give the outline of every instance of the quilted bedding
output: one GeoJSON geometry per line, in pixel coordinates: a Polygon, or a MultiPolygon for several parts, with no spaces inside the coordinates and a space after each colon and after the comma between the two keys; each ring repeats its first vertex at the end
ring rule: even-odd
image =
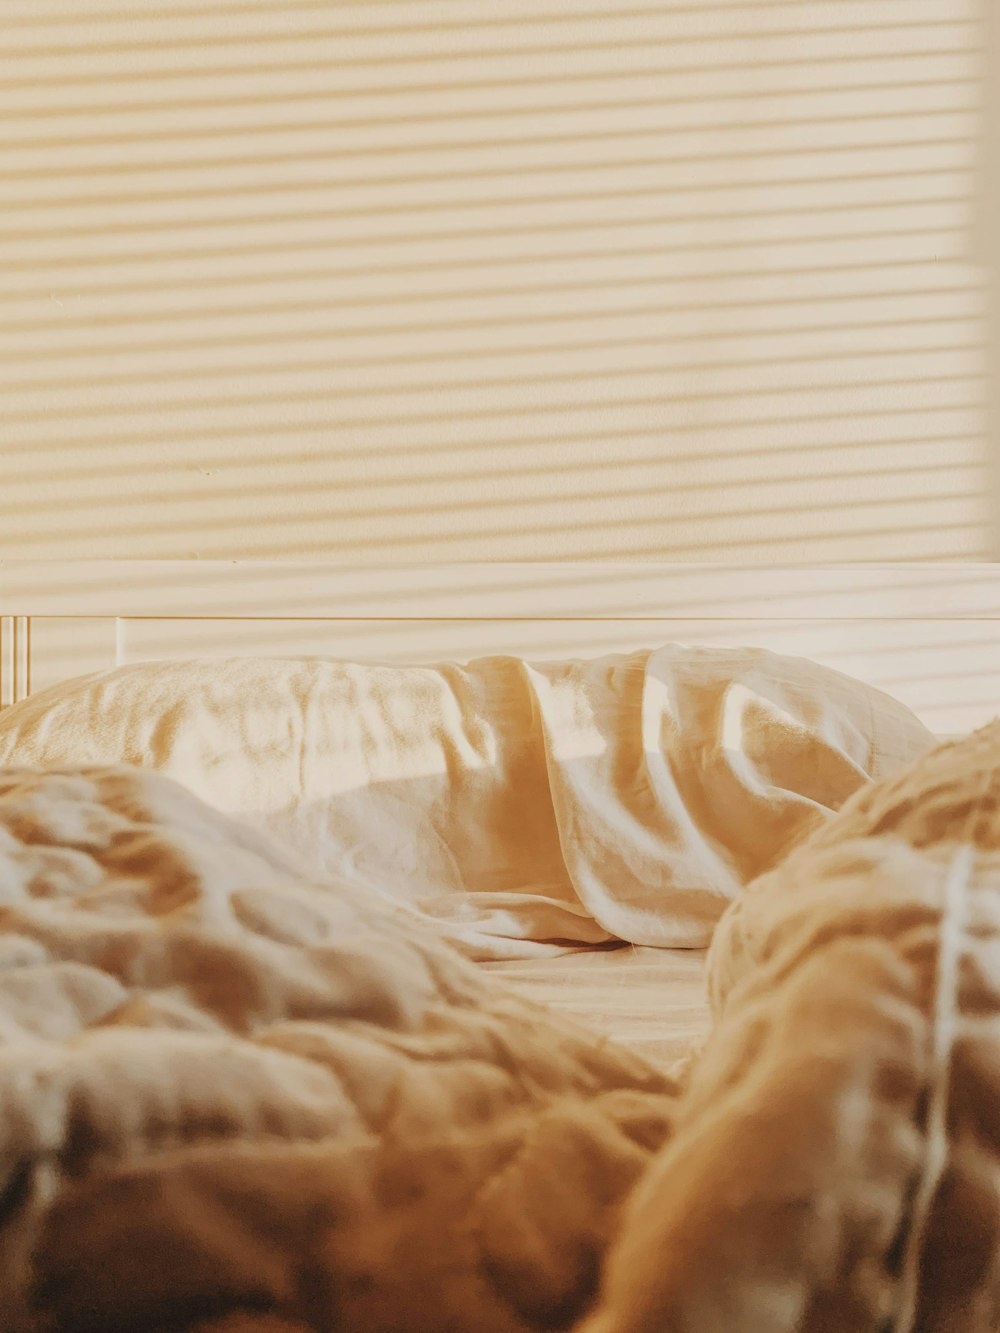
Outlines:
{"type": "Polygon", "coordinates": [[[2,1329],[290,1333],[293,1329],[431,1333],[576,1328],[592,1333],[917,1333],[985,1333],[1000,1326],[1000,723],[860,792],[744,893],[718,927],[708,963],[716,1026],[679,1083],[632,1054],[510,994],[427,932],[399,902],[310,882],[289,854],[160,777],[124,769],[0,772],[0,1285],[2,1329]]]}

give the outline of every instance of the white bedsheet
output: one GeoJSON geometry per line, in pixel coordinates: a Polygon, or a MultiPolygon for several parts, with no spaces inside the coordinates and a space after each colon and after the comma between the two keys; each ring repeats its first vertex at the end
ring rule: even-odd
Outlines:
{"type": "Polygon", "coordinates": [[[704,976],[706,951],[627,946],[615,949],[578,952],[554,958],[492,962],[481,965],[530,998],[634,1048],[659,1064],[672,1064],[708,1032],[709,1015],[704,976]]]}

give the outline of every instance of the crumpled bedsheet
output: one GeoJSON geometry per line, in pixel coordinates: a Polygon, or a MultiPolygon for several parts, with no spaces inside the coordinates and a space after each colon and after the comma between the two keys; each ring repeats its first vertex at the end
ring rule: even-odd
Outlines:
{"type": "Polygon", "coordinates": [[[805,829],[821,822],[853,792],[932,748],[935,739],[904,705],[869,686],[812,662],[759,650],[670,645],[583,661],[529,663],[511,656],[418,667],[339,662],[318,658],[138,662],[36,693],[0,713],[0,764],[37,767],[126,763],[172,776],[214,807],[265,827],[288,842],[325,878],[402,897],[476,960],[544,956],[618,940],[659,947],[705,947],[724,908],[805,829]]]}
{"type": "Polygon", "coordinates": [[[277,1333],[333,1329],[362,1333],[508,1333],[569,1327],[593,1300],[601,1262],[624,1198],[668,1133],[676,1086],[639,1057],[508,992],[414,922],[397,902],[309,881],[288,851],[220,814],[163,776],[113,768],[76,771],[0,770],[0,1328],[6,1333],[277,1333]]]}
{"type": "Polygon", "coordinates": [[[749,888],[722,920],[708,958],[715,1028],[675,1077],[500,988],[392,900],[309,882],[284,852],[161,777],[124,770],[0,773],[0,1328],[34,1333],[304,1333],[483,1333],[569,1329],[582,1333],[990,1333],[1000,1327],[1000,723],[863,790],[749,888]]]}
{"type": "Polygon", "coordinates": [[[634,1193],[612,1253],[598,1310],[583,1333],[993,1333],[1000,1327],[1000,721],[970,737],[932,752],[903,773],[864,790],[750,888],[722,919],[709,954],[709,984],[716,1024],[676,1109],[674,1134],[634,1193]]]}

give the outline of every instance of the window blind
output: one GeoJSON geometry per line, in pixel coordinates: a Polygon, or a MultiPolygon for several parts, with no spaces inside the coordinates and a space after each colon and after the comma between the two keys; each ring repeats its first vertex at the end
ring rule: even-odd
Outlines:
{"type": "Polygon", "coordinates": [[[465,0],[99,5],[86,0],[8,0],[2,30],[0,173],[0,555],[40,557],[328,557],[350,561],[627,559],[805,561],[983,558],[986,548],[986,294],[972,244],[984,43],[980,0],[784,0],[637,4],[465,0]]]}

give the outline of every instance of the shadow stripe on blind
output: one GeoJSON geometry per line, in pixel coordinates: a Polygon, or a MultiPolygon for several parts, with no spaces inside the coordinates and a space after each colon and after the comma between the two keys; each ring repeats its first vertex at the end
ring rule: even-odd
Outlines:
{"type": "MultiPolygon", "coordinates": [[[[956,56],[976,57],[977,41],[972,37],[968,42],[921,51],[893,51],[890,44],[885,51],[869,53],[852,52],[822,56],[774,58],[748,62],[730,61],[682,65],[663,65],[548,74],[547,83],[577,83],[612,77],[636,78],[745,73],[749,67],[770,71],[776,69],[811,69],[842,65],[856,69],[859,65],[909,62],[956,56]]],[[[192,70],[147,71],[121,78],[121,83],[167,82],[186,79],[201,80],[329,72],[329,61],[311,59],[298,61],[280,61],[235,67],[197,67],[192,70]]],[[[435,80],[422,82],[390,83],[324,90],[323,99],[336,101],[359,97],[399,96],[409,93],[468,89],[468,80],[435,80]]],[[[35,76],[0,81],[0,95],[23,90],[34,92],[91,86],[107,89],[115,83],[104,74],[68,78],[59,74],[46,79],[35,76]]],[[[477,80],[476,89],[517,88],[539,83],[539,74],[477,80]]],[[[615,47],[615,43],[599,43],[584,47],[562,49],[604,52],[615,47]]],[[[558,55],[561,48],[540,48],[530,53],[539,56],[558,55]]],[[[642,44],[640,49],[658,45],[671,46],[670,38],[642,44]]],[[[472,51],[463,57],[473,62],[481,60],[483,53],[472,51]]],[[[634,51],[638,43],[622,43],[622,51],[634,51]]],[[[445,64],[455,57],[441,57],[445,64]]]]}
{"type": "MultiPolygon", "coordinates": [[[[704,107],[785,96],[795,98],[886,92],[908,92],[960,86],[970,89],[969,96],[979,97],[978,77],[971,65],[956,73],[916,79],[901,77],[893,61],[878,80],[825,83],[821,77],[810,78],[809,87],[794,87],[777,92],[772,89],[713,89],[709,99],[703,90],[680,94],[668,86],[654,104],[660,106],[698,105],[704,107]]],[[[168,101],[34,105],[21,116],[27,125],[46,119],[95,120],[107,116],[115,117],[183,112],[224,111],[242,108],[277,108],[330,100],[320,91],[279,91],[267,87],[242,96],[202,97],[168,101]]],[[[516,110],[497,106],[465,108],[448,112],[440,111],[337,117],[328,122],[333,129],[350,130],[374,126],[410,126],[420,124],[463,122],[489,118],[502,119],[515,115],[594,109],[641,108],[649,105],[649,98],[626,97],[619,99],[589,99],[570,103],[548,102],[532,108],[521,103],[516,110]]],[[[17,122],[12,114],[4,128],[13,147],[21,143],[14,135],[17,122]]],[[[636,77],[648,77],[650,72],[636,71],[630,79],[615,75],[614,81],[634,86],[636,77]]],[[[172,138],[171,134],[152,131],[150,142],[172,138]]],[[[478,85],[477,92],[492,91],[495,85],[478,85]]],[[[228,130],[219,128],[206,133],[225,134],[228,130]]],[[[72,137],[65,141],[71,147],[79,141],[72,137]]],[[[551,78],[545,84],[546,92],[554,85],[551,78]]]]}
{"type": "MultiPolygon", "coordinates": [[[[660,165],[691,160],[704,161],[793,156],[814,156],[857,149],[923,147],[941,143],[970,143],[970,133],[975,127],[975,114],[969,111],[907,112],[890,118],[873,113],[852,118],[829,118],[812,124],[886,125],[889,138],[877,134],[860,140],[814,144],[808,147],[772,146],[765,148],[731,147],[725,151],[700,151],[628,159],[630,165],[660,165]],[[898,138],[900,121],[946,122],[950,130],[960,129],[964,132],[898,138]]],[[[295,150],[292,155],[297,164],[435,153],[492,151],[514,147],[557,147],[572,144],[636,143],[669,137],[670,133],[688,134],[720,131],[716,124],[671,130],[659,126],[600,132],[593,130],[571,134],[543,134],[491,140],[464,140],[405,146],[396,145],[345,150],[321,149],[295,150]]],[[[27,181],[52,178],[62,181],[95,176],[128,176],[145,173],[211,169],[249,165],[256,167],[284,164],[290,159],[287,152],[242,153],[216,157],[170,158],[154,165],[148,162],[102,163],[71,167],[36,167],[4,171],[7,181],[27,181]]],[[[451,173],[384,176],[367,176],[337,181],[338,185],[416,182],[451,178],[451,173]]],[[[579,162],[564,165],[543,165],[527,169],[533,171],[579,170],[579,162]]],[[[757,126],[734,123],[722,129],[732,131],[760,128],[757,126]]],[[[492,173],[463,170],[465,178],[492,173]]],[[[599,160],[593,165],[600,169],[604,164],[599,160]]],[[[772,120],[764,128],[776,128],[772,120]]]]}
{"type": "MultiPolygon", "coordinates": [[[[517,256],[483,256],[473,259],[418,260],[370,265],[342,262],[329,267],[290,267],[255,271],[250,279],[245,273],[227,276],[214,272],[199,279],[200,290],[266,286],[275,283],[345,276],[351,277],[482,271],[500,267],[530,267],[568,258],[564,247],[517,256]]],[[[599,261],[603,259],[661,257],[666,253],[724,253],[729,250],[752,251],[756,248],[771,249],[775,243],[790,245],[820,244],[834,240],[843,244],[921,238],[927,241],[955,237],[955,226],[905,226],[868,231],[850,231],[845,234],[793,232],[758,241],[693,241],[683,245],[632,246],[570,251],[576,261],[599,261]]],[[[174,290],[175,281],[168,277],[157,280],[117,280],[90,284],[73,281],[74,293],[78,296],[94,291],[108,295],[148,293],[165,289],[174,290]]],[[[152,257],[163,263],[179,257],[189,261],[214,253],[233,258],[233,251],[224,248],[219,251],[170,253],[154,252],[152,257]]],[[[24,300],[24,292],[11,285],[0,293],[0,306],[24,300]]],[[[287,244],[252,248],[244,253],[289,255],[287,244]]],[[[87,267],[87,262],[66,257],[61,267],[87,267]]],[[[728,276],[760,271],[752,270],[720,270],[728,276]]],[[[289,257],[300,258],[303,252],[322,247],[303,247],[289,257]]],[[[789,272],[788,268],[767,267],[768,272],[789,272]]],[[[128,262],[137,262],[133,254],[128,262]]],[[[16,276],[25,277],[24,269],[16,276]]]]}
{"type": "MultiPolygon", "coordinates": [[[[186,126],[167,130],[121,131],[111,134],[9,138],[7,151],[38,152],[50,149],[139,145],[163,142],[184,145],[206,139],[238,140],[242,138],[412,125],[413,117],[373,117],[350,121],[330,118],[240,123],[220,127],[186,126]]],[[[565,133],[542,132],[495,139],[424,140],[414,144],[366,145],[362,147],[328,147],[331,160],[387,155],[442,151],[470,147],[491,148],[616,139],[632,136],[642,138],[701,130],[724,131],[789,128],[790,117],[749,115],[733,120],[707,119],[701,122],[686,122],[675,129],[658,126],[605,132],[593,130],[565,133]]],[[[890,112],[872,110],[850,114],[839,111],[822,116],[794,115],[793,127],[858,126],[874,120],[884,125],[980,110],[981,103],[977,90],[959,81],[946,79],[894,86],[897,91],[914,87],[924,95],[936,88],[949,91],[943,106],[924,105],[913,109],[890,112]]],[[[670,98],[646,99],[597,100],[558,106],[560,116],[576,112],[654,110],[661,112],[670,104],[670,98]]],[[[460,114],[427,116],[425,123],[511,118],[502,112],[486,111],[477,116],[460,114]]],[[[551,107],[520,108],[516,117],[540,116],[551,107]]],[[[756,94],[733,94],[733,100],[760,100],[756,94]]],[[[177,159],[169,159],[170,166],[178,165],[177,159]]],[[[853,87],[849,91],[854,97],[859,90],[853,87]]]]}
{"type": "MultiPolygon", "coordinates": [[[[255,14],[284,15],[289,6],[302,15],[317,11],[329,13],[329,0],[294,0],[294,6],[283,5],[276,0],[224,0],[221,5],[158,5],[155,13],[87,5],[66,11],[46,12],[42,6],[28,3],[28,13],[18,16],[12,12],[6,22],[13,28],[46,28],[126,22],[133,25],[138,21],[218,19],[221,11],[226,17],[248,17],[255,14]]],[[[804,0],[711,0],[711,4],[666,0],[659,4],[629,8],[613,6],[582,11],[585,18],[626,16],[703,14],[710,9],[717,13],[795,11],[806,7],[804,0]]],[[[540,10],[536,4],[507,4],[502,14],[483,20],[481,10],[459,5],[448,6],[464,17],[452,19],[447,25],[459,28],[505,26],[514,23],[541,23],[559,21],[560,10],[540,10]]],[[[426,0],[372,0],[350,6],[369,17],[382,11],[387,17],[386,25],[380,25],[372,31],[405,33],[421,26],[406,22],[408,13],[426,13],[426,0]]],[[[839,0],[838,8],[852,13],[851,5],[839,0]]],[[[871,5],[860,6],[860,12],[870,11],[871,5]]],[[[901,0],[888,0],[898,8],[901,0]]],[[[906,8],[917,8],[916,0],[906,8]]]]}
{"type": "MultiPolygon", "coordinates": [[[[651,6],[632,8],[626,6],[530,13],[519,17],[478,17],[457,21],[405,23],[368,27],[345,25],[272,29],[258,33],[237,30],[221,34],[205,33],[176,37],[118,38],[110,42],[18,44],[11,49],[20,58],[47,58],[94,54],[204,50],[332,39],[384,38],[390,32],[397,37],[406,35],[507,29],[513,39],[542,26],[609,24],[614,29],[633,19],[659,20],[691,15],[704,19],[718,13],[718,6],[651,6]]],[[[858,10],[845,7],[845,15],[830,23],[817,23],[814,14],[802,22],[801,15],[816,7],[799,0],[790,0],[782,7],[789,18],[798,14],[801,22],[782,27],[727,29],[723,32],[675,33],[669,40],[674,44],[705,42],[723,36],[728,40],[756,40],[857,30],[858,10]]],[[[980,22],[976,14],[962,14],[956,4],[948,15],[911,17],[862,21],[865,32],[931,31],[937,28],[953,28],[980,22]]],[[[420,60],[421,54],[393,53],[374,63],[389,64],[420,60]]],[[[759,14],[765,5],[731,4],[723,6],[727,15],[746,10],[759,14]]],[[[569,49],[606,49],[614,40],[575,44],[569,49]]],[[[527,45],[516,49],[530,52],[568,49],[564,45],[540,47],[527,45]]],[[[135,20],[152,17],[162,20],[166,14],[160,8],[155,15],[133,14],[129,32],[134,31],[135,20]]],[[[301,17],[304,7],[294,4],[301,17]]],[[[456,58],[464,58],[467,52],[459,51],[456,58]]]]}

